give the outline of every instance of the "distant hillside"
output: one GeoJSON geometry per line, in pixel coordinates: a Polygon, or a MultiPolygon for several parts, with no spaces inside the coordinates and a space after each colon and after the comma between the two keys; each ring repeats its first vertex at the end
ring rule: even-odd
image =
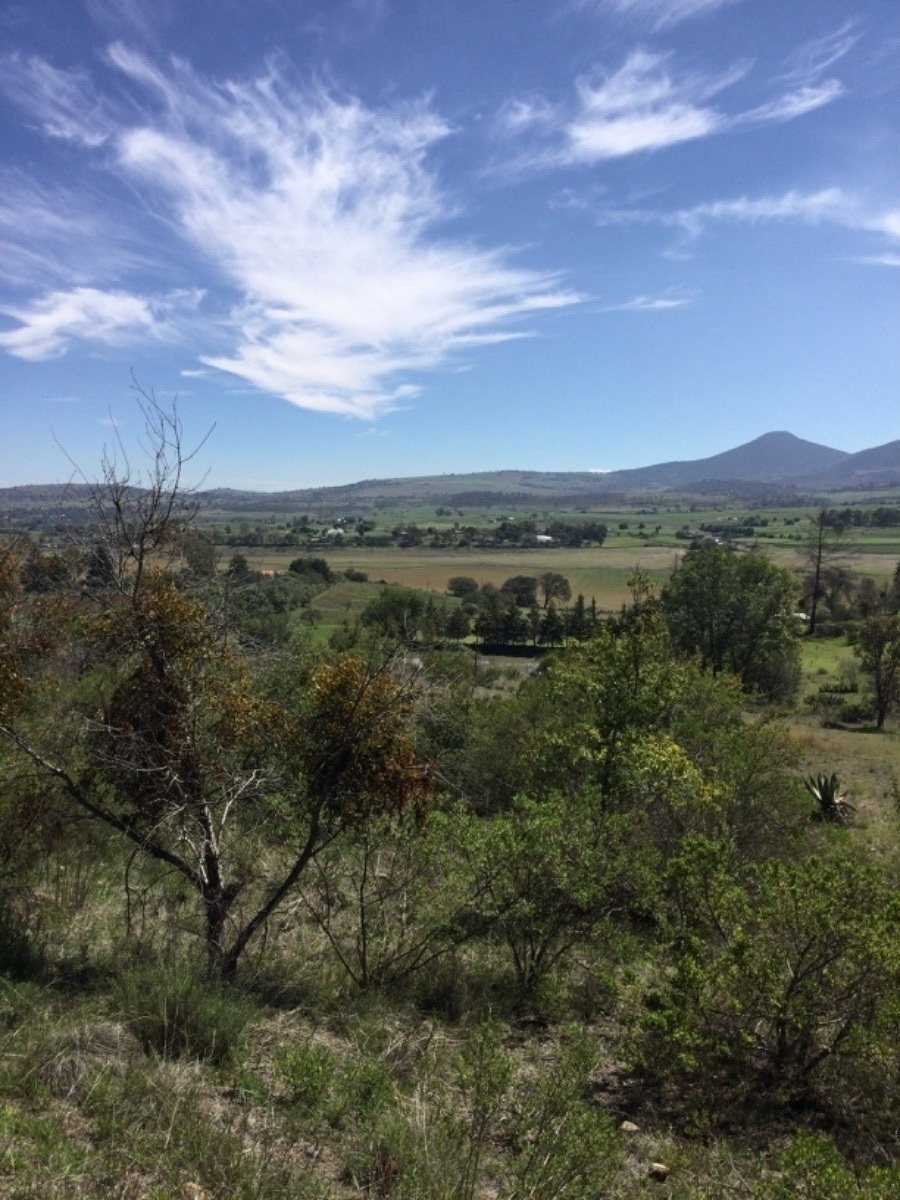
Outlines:
{"type": "Polygon", "coordinates": [[[748,443],[714,456],[697,460],[671,462],[636,469],[614,472],[602,477],[603,490],[612,489],[619,491],[681,489],[706,481],[742,481],[762,483],[788,483],[826,472],[851,456],[845,452],[801,439],[786,431],[768,433],[748,443]]]}
{"type": "MultiPolygon", "coordinates": [[[[677,491],[761,492],[772,489],[828,492],[848,488],[877,488],[900,482],[900,440],[854,454],[802,439],[780,430],[714,456],[607,473],[510,470],[364,481],[344,486],[269,493],[220,488],[199,492],[197,498],[204,519],[261,518],[264,514],[347,510],[420,504],[461,506],[533,503],[550,507],[572,506],[589,496],[610,499],[615,495],[677,491]]],[[[12,520],[30,518],[41,512],[48,521],[56,515],[83,519],[90,488],[84,484],[40,485],[0,489],[0,513],[12,520]]]]}
{"type": "Polygon", "coordinates": [[[876,488],[900,483],[900,439],[886,444],[850,455],[826,471],[803,481],[804,486],[813,485],[831,489],[844,488],[876,488]]]}

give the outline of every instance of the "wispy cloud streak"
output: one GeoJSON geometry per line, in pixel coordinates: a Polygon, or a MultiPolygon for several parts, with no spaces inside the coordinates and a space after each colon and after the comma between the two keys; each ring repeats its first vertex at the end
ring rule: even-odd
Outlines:
{"type": "Polygon", "coordinates": [[[709,15],[719,9],[741,1],[739,0],[581,0],[581,7],[604,9],[613,13],[645,22],[655,29],[660,29],[680,23],[686,20],[709,15]]]}
{"type": "Polygon", "coordinates": [[[640,295],[625,303],[605,308],[603,312],[658,312],[669,311],[687,306],[691,302],[685,297],[657,297],[640,295]]]}
{"type": "MultiPolygon", "coordinates": [[[[675,228],[691,239],[701,237],[710,226],[717,224],[756,224],[787,221],[809,225],[829,224],[860,232],[874,234],[900,243],[900,209],[880,207],[840,188],[830,188],[815,192],[789,191],[778,196],[746,197],[706,202],[691,207],[668,211],[637,208],[633,209],[597,208],[593,214],[600,225],[646,224],[675,228]]],[[[894,256],[889,254],[871,257],[865,261],[891,262],[894,256]]]]}
{"type": "MultiPolygon", "coordinates": [[[[461,351],[524,334],[520,319],[541,310],[563,307],[580,299],[552,275],[516,268],[504,249],[484,249],[438,237],[434,228],[453,212],[425,158],[451,130],[423,103],[377,112],[354,100],[294,90],[274,68],[260,78],[212,85],[179,61],[163,72],[154,62],[119,44],[109,49],[108,61],[130,84],[145,112],[141,119],[97,105],[104,132],[102,161],[119,176],[136,184],[174,236],[205,264],[214,282],[231,290],[232,302],[224,333],[231,347],[201,354],[202,362],[306,408],[368,418],[415,394],[421,372],[430,371],[461,351]]],[[[14,314],[24,325],[0,341],[8,350],[37,357],[63,351],[69,338],[153,329],[151,301],[116,290],[105,308],[97,289],[68,295],[57,292],[14,314]]],[[[81,76],[62,89],[53,73],[36,65],[20,76],[33,112],[39,114],[46,130],[91,150],[99,144],[71,116],[81,76]]]]}
{"type": "Polygon", "coordinates": [[[74,141],[91,148],[102,145],[110,135],[112,128],[111,115],[102,99],[93,95],[88,75],[80,70],[61,70],[39,58],[10,54],[3,56],[0,65],[0,87],[13,100],[26,100],[31,116],[38,121],[48,136],[74,141]]]}
{"type": "Polygon", "coordinates": [[[174,293],[165,297],[150,299],[117,291],[104,291],[87,287],[80,287],[65,291],[53,291],[24,308],[10,307],[1,310],[20,324],[18,328],[0,333],[0,346],[15,356],[32,361],[42,361],[63,354],[73,339],[84,339],[111,345],[145,335],[161,338],[173,335],[171,320],[179,309],[194,309],[200,298],[199,293],[174,293]]]}
{"type": "Polygon", "coordinates": [[[533,134],[534,145],[526,150],[519,165],[540,169],[601,162],[643,152],[658,151],[678,144],[718,135],[745,125],[769,124],[793,120],[832,102],[844,93],[843,85],[836,79],[820,80],[811,66],[802,80],[794,73],[778,95],[747,111],[731,112],[712,100],[749,73],[750,63],[738,63],[718,74],[675,74],[671,55],[640,49],[633,51],[618,69],[576,79],[574,104],[553,104],[541,96],[510,102],[499,118],[502,131],[512,137],[533,134]]]}

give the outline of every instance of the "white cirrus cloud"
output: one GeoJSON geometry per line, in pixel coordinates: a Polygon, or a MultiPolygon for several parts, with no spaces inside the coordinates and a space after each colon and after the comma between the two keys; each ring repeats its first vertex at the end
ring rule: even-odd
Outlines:
{"type": "MultiPolygon", "coordinates": [[[[672,210],[597,208],[593,215],[600,225],[644,224],[675,228],[691,240],[700,237],[711,225],[728,223],[753,225],[769,222],[792,222],[808,225],[828,224],[864,234],[873,234],[892,242],[900,242],[900,209],[880,206],[870,200],[837,187],[811,192],[791,190],[780,195],[755,197],[742,196],[734,199],[704,202],[687,208],[672,210]]],[[[891,250],[880,254],[860,257],[856,260],[894,266],[895,253],[891,250]]]]}
{"type": "Polygon", "coordinates": [[[119,139],[120,163],[131,174],[169,194],[175,231],[200,251],[242,298],[231,313],[238,342],[231,352],[204,356],[202,361],[307,408],[369,418],[413,392],[408,373],[434,368],[457,350],[519,335],[508,323],[531,312],[573,304],[579,297],[560,288],[552,276],[508,267],[501,253],[433,239],[430,229],[451,212],[424,160],[428,149],[448,134],[448,127],[423,104],[389,112],[373,112],[355,101],[293,92],[276,74],[214,90],[183,67],[175,79],[166,78],[139,57],[115,47],[112,58],[122,70],[163,94],[171,115],[168,122],[126,130],[119,139]]]}
{"type": "Polygon", "coordinates": [[[874,232],[883,234],[893,240],[900,240],[900,208],[868,213],[866,220],[866,227],[874,232]]]}
{"type": "Polygon", "coordinates": [[[684,141],[704,137],[718,130],[723,123],[723,116],[702,101],[730,81],[674,80],[666,68],[667,56],[640,50],[631,54],[621,68],[606,75],[596,82],[583,78],[576,83],[580,111],[567,125],[565,157],[572,162],[592,162],[660,148],[684,141]]]}
{"type": "Polygon", "coordinates": [[[658,312],[669,311],[687,306],[692,302],[687,297],[673,297],[669,296],[657,297],[645,295],[639,295],[628,301],[621,304],[609,306],[600,311],[605,312],[658,312]]]}
{"type": "Polygon", "coordinates": [[[900,254],[892,253],[887,253],[879,255],[858,257],[855,261],[868,265],[886,266],[893,268],[900,268],[900,254]]]}
{"type": "Polygon", "coordinates": [[[672,55],[640,49],[631,52],[620,66],[576,79],[574,101],[554,105],[541,95],[510,101],[503,107],[498,120],[499,131],[511,138],[531,135],[532,142],[514,168],[550,169],[574,165],[589,165],[644,152],[650,152],[732,131],[743,126],[780,123],[793,120],[833,102],[845,92],[841,81],[808,76],[802,82],[792,76],[789,86],[767,101],[745,111],[730,112],[712,99],[749,74],[752,65],[740,62],[717,74],[677,73],[672,55]]]}
{"type": "Polygon", "coordinates": [[[779,196],[747,197],[707,202],[666,215],[666,222],[679,226],[689,233],[700,233],[707,224],[718,222],[732,222],[754,224],[770,221],[795,221],[808,224],[820,223],[824,221],[843,224],[851,223],[853,204],[841,188],[827,188],[812,194],[791,190],[779,196]]]}
{"type": "Polygon", "coordinates": [[[67,70],[57,68],[40,58],[11,53],[0,56],[0,88],[12,99],[20,103],[27,98],[29,112],[39,123],[48,136],[76,142],[90,148],[96,148],[105,142],[112,131],[111,115],[105,102],[93,93],[88,74],[81,69],[67,70]]]}
{"type": "Polygon", "coordinates": [[[650,24],[655,30],[680,23],[685,20],[708,15],[721,8],[740,2],[740,0],[580,0],[578,7],[587,7],[607,11],[624,17],[636,19],[650,24]]]}
{"type": "Polygon", "coordinates": [[[834,78],[819,84],[807,84],[786,92],[770,101],[735,117],[732,124],[773,123],[792,120],[827,105],[843,95],[845,90],[843,84],[834,78]]]}
{"type": "Polygon", "coordinates": [[[26,178],[19,171],[0,171],[0,279],[16,291],[35,293],[68,288],[73,282],[86,280],[96,273],[100,260],[107,279],[119,277],[142,265],[146,256],[121,227],[104,212],[102,187],[95,191],[80,192],[61,183],[48,188],[26,178]]]}
{"type": "MultiPolygon", "coordinates": [[[[134,188],[180,252],[178,265],[196,264],[205,284],[222,289],[227,312],[210,328],[199,361],[308,409],[370,418],[418,392],[422,375],[465,350],[524,335],[522,320],[539,312],[568,306],[582,299],[553,274],[515,267],[508,248],[485,249],[440,235],[436,228],[457,214],[426,158],[452,131],[424,102],[375,111],[352,99],[292,87],[274,65],[261,77],[213,84],[176,59],[167,69],[118,43],[107,51],[107,63],[125,77],[137,102],[117,110],[101,156],[103,165],[134,188]]],[[[59,353],[89,322],[56,318],[58,299],[44,301],[20,319],[32,329],[4,335],[6,349],[59,353]]],[[[68,112],[45,73],[34,69],[27,78],[32,106],[49,129],[57,106],[68,112]]],[[[152,329],[139,304],[127,306],[118,288],[124,327],[152,329]]]]}
{"type": "Polygon", "coordinates": [[[654,311],[666,311],[683,307],[690,303],[689,299],[683,298],[638,296],[622,306],[622,311],[638,311],[643,312],[654,311]]]}
{"type": "Polygon", "coordinates": [[[851,19],[846,21],[838,28],[820,37],[808,41],[790,52],[786,61],[786,72],[784,78],[790,84],[803,85],[817,79],[850,52],[862,36],[856,20],[851,19]]]}
{"type": "Polygon", "coordinates": [[[172,335],[171,318],[178,309],[194,310],[202,297],[199,292],[177,292],[161,298],[147,298],[120,291],[104,291],[90,287],[77,287],[67,291],[53,291],[35,300],[26,307],[6,307],[1,311],[19,323],[17,328],[0,332],[0,346],[12,355],[31,361],[41,361],[59,356],[66,351],[73,340],[90,341],[113,345],[141,336],[167,337],[172,335]]]}

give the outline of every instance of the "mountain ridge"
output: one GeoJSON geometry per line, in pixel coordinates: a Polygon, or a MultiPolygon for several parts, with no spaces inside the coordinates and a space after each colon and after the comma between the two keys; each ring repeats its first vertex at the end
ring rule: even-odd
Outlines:
{"type": "MultiPolygon", "coordinates": [[[[772,431],[717,455],[608,472],[577,471],[573,472],[520,470],[516,469],[363,480],[347,485],[265,492],[228,488],[205,489],[196,493],[200,509],[223,508],[253,511],[366,501],[442,501],[459,504],[477,496],[553,498],[689,490],[693,487],[708,490],[719,484],[723,491],[740,490],[740,486],[801,490],[884,487],[900,483],[900,439],[855,454],[802,439],[786,431],[772,431]]],[[[4,511],[38,508],[53,504],[83,505],[93,490],[93,484],[25,484],[0,490],[0,507],[4,511]]]]}

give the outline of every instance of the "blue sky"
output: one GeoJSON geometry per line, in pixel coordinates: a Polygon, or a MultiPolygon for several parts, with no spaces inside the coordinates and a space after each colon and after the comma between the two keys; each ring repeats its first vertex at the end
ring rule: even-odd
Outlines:
{"type": "Polygon", "coordinates": [[[852,452],[900,438],[900,6],[893,0],[153,0],[1,0],[0,22],[0,485],[67,480],[74,460],[89,476],[114,438],[133,456],[141,430],[130,378],[178,408],[189,444],[215,427],[201,454],[209,485],[272,490],[395,476],[494,469],[605,470],[711,455],[777,428],[852,452]]]}

